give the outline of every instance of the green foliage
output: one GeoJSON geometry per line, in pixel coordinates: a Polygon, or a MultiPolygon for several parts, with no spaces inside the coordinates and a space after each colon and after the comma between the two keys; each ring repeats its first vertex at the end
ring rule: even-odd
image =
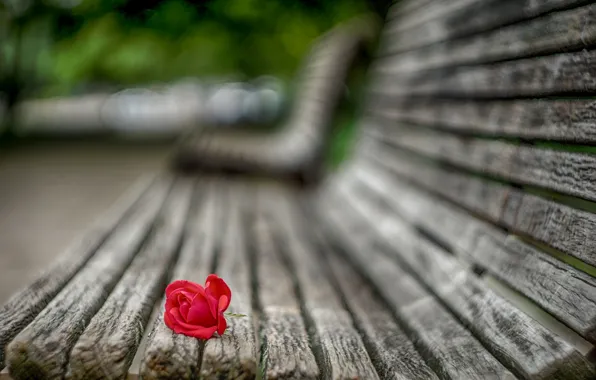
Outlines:
{"type": "MultiPolygon", "coordinates": [[[[72,8],[67,8],[58,0],[39,0],[18,20],[26,24],[42,18],[53,20],[52,40],[45,41],[43,45],[25,44],[24,48],[38,52],[35,76],[51,88],[68,89],[81,82],[103,82],[127,85],[157,81],[166,81],[185,76],[240,74],[249,77],[272,73],[287,79],[293,76],[298,64],[315,38],[336,24],[367,10],[366,0],[344,0],[340,2],[329,0],[143,0],[82,0],[72,8]]],[[[11,45],[3,43],[2,50],[7,56],[14,54],[11,45]]]]}

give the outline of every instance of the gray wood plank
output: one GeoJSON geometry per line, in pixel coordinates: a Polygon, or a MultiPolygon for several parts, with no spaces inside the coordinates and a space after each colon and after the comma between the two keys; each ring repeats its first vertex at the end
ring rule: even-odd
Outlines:
{"type": "Polygon", "coordinates": [[[249,232],[248,244],[250,251],[251,260],[256,267],[257,296],[261,314],[259,331],[260,343],[261,369],[265,378],[272,379],[316,379],[321,375],[313,352],[310,347],[308,336],[291,276],[284,264],[274,241],[275,222],[271,218],[272,211],[267,205],[261,194],[257,193],[257,208],[250,219],[247,217],[244,222],[249,232]]]}
{"type": "Polygon", "coordinates": [[[150,237],[128,268],[119,282],[101,308],[95,315],[71,351],[67,375],[67,379],[118,379],[126,376],[142,337],[154,306],[165,288],[169,269],[173,267],[178,255],[193,191],[193,181],[179,178],[166,202],[162,218],[150,237]]]}
{"type": "Polygon", "coordinates": [[[348,210],[345,204],[337,199],[325,198],[318,207],[324,221],[323,228],[327,227],[330,235],[337,239],[337,243],[364,276],[374,287],[391,309],[393,313],[416,347],[439,377],[453,379],[511,379],[516,378],[492,356],[449,312],[412,277],[398,265],[379,251],[371,232],[369,222],[356,222],[353,211],[348,210]],[[346,225],[346,220],[351,220],[352,226],[346,225]]]}
{"type": "Polygon", "coordinates": [[[31,284],[13,295],[0,309],[0,368],[4,368],[4,354],[6,345],[40,313],[51,300],[75,275],[89,260],[108,237],[124,220],[143,199],[147,197],[148,188],[153,182],[146,179],[142,179],[125,194],[96,222],[89,229],[83,236],[69,247],[48,270],[43,273],[31,284]]]}
{"type": "Polygon", "coordinates": [[[60,379],[65,375],[69,352],[93,316],[100,308],[148,236],[154,224],[162,203],[170,187],[170,181],[166,180],[157,184],[148,198],[143,200],[138,209],[116,230],[77,274],[47,306],[6,348],[6,359],[11,376],[17,379],[60,379]]]}
{"type": "Polygon", "coordinates": [[[530,194],[508,186],[477,178],[454,171],[440,168],[413,160],[406,154],[388,154],[379,149],[375,155],[368,155],[381,167],[410,180],[457,203],[497,224],[523,236],[528,236],[578,259],[590,265],[596,265],[596,242],[590,237],[596,225],[596,215],[583,211],[530,194]]]}
{"type": "Polygon", "coordinates": [[[596,5],[592,4],[562,12],[549,13],[539,18],[470,37],[433,45],[420,49],[396,55],[381,57],[373,64],[376,70],[382,73],[391,73],[400,75],[447,66],[464,65],[493,62],[499,60],[527,57],[543,54],[575,50],[591,46],[596,42],[596,5]]]}
{"type": "MultiPolygon", "coordinates": [[[[393,54],[431,44],[489,30],[504,25],[525,20],[554,11],[590,3],[590,0],[553,0],[536,2],[531,0],[478,0],[466,3],[464,7],[453,7],[452,11],[438,18],[401,32],[395,28],[387,28],[384,37],[385,42],[380,49],[383,54],[393,54]]],[[[397,18],[393,22],[397,25],[402,19],[397,18]]],[[[408,14],[403,18],[409,18],[408,14]]]]}
{"type": "Polygon", "coordinates": [[[242,229],[242,216],[247,206],[244,192],[246,188],[241,182],[225,181],[220,185],[228,190],[229,195],[219,206],[228,205],[227,221],[222,228],[222,248],[218,253],[216,273],[225,280],[232,291],[232,301],[227,311],[247,315],[242,318],[227,318],[228,330],[220,339],[213,339],[206,341],[201,369],[201,379],[241,378],[252,379],[257,375],[258,348],[251,305],[251,283],[246,242],[246,231],[242,229]]]}
{"type": "MultiPolygon", "coordinates": [[[[198,379],[201,365],[201,357],[203,350],[203,345],[198,339],[175,333],[165,325],[163,318],[165,310],[165,296],[161,303],[161,310],[148,336],[147,342],[140,368],[140,378],[145,379],[198,379]]],[[[185,237],[181,248],[180,257],[173,271],[172,280],[182,279],[202,283],[209,273],[212,266],[213,253],[217,245],[218,234],[220,230],[219,199],[212,184],[202,180],[198,186],[203,195],[200,205],[191,213],[188,225],[188,232],[185,237]]]]}
{"type": "Polygon", "coordinates": [[[367,113],[372,116],[377,116],[382,119],[381,123],[398,122],[428,125],[441,130],[491,136],[518,137],[525,139],[533,139],[557,141],[568,143],[589,144],[596,144],[596,101],[576,99],[572,100],[549,100],[539,99],[484,102],[478,101],[462,101],[431,99],[424,101],[391,101],[387,99],[377,99],[377,103],[372,103],[367,113]]]}
{"type": "Polygon", "coordinates": [[[495,227],[472,216],[463,210],[428,193],[424,193],[403,181],[393,179],[379,169],[367,164],[355,172],[355,184],[383,199],[395,209],[399,215],[407,219],[411,224],[422,227],[447,244],[454,252],[470,260],[480,267],[485,269],[510,286],[528,297],[592,343],[596,343],[596,279],[517,239],[511,239],[508,234],[495,227]]]}
{"type": "Polygon", "coordinates": [[[443,250],[422,236],[384,204],[373,204],[350,192],[345,192],[345,199],[362,217],[366,219],[377,233],[386,253],[402,262],[438,296],[447,304],[450,309],[499,360],[515,372],[518,376],[528,379],[592,379],[596,374],[593,366],[579,353],[573,347],[487,288],[472,272],[443,250]]]}
{"type": "Polygon", "coordinates": [[[463,66],[459,67],[438,69],[431,72],[414,73],[408,76],[400,77],[393,74],[376,74],[370,90],[375,94],[400,97],[421,96],[493,97],[517,97],[542,96],[562,93],[581,94],[590,94],[596,91],[596,50],[584,50],[579,52],[552,55],[470,67],[463,66]]]}
{"type": "Polygon", "coordinates": [[[312,242],[312,238],[300,220],[302,216],[298,207],[298,200],[295,195],[280,191],[279,187],[270,187],[264,195],[273,203],[278,228],[276,236],[277,244],[285,258],[292,269],[301,296],[304,312],[307,316],[307,327],[310,333],[312,349],[319,352],[321,365],[321,377],[328,379],[351,379],[356,378],[379,379],[360,336],[354,327],[351,316],[343,306],[320,260],[320,253],[312,242]]]}
{"type": "Polygon", "coordinates": [[[435,131],[425,131],[419,128],[400,126],[386,130],[382,133],[374,130],[367,132],[394,146],[405,149],[467,169],[506,180],[517,184],[535,186],[592,201],[596,201],[596,154],[569,152],[521,145],[500,141],[466,137],[435,131]]]}
{"type": "MultiPolygon", "coordinates": [[[[334,285],[360,334],[370,357],[380,378],[385,379],[406,380],[439,379],[420,355],[405,333],[395,322],[390,312],[374,292],[370,285],[349,265],[341,254],[333,249],[332,244],[318,229],[314,229],[313,234],[319,248],[320,261],[333,281],[334,285]]],[[[309,223],[308,217],[304,216],[304,223],[309,223]]]]}
{"type": "Polygon", "coordinates": [[[415,4],[419,5],[412,11],[407,13],[407,17],[399,15],[405,15],[404,10],[407,6],[402,1],[395,4],[389,11],[386,20],[386,35],[392,35],[398,32],[404,34],[407,30],[438,19],[458,9],[460,9],[478,0],[463,0],[437,1],[429,0],[425,6],[420,6],[426,1],[422,0],[418,0],[415,4]],[[399,16],[399,20],[394,19],[399,16]]]}

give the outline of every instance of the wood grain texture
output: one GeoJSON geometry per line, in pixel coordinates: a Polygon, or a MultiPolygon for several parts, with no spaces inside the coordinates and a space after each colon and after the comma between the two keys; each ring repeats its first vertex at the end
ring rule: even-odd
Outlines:
{"type": "Polygon", "coordinates": [[[516,378],[490,354],[448,311],[413,278],[397,264],[379,251],[368,221],[360,220],[356,223],[356,217],[341,200],[335,198],[337,203],[333,204],[327,198],[319,208],[325,223],[322,227],[328,226],[329,231],[362,274],[374,287],[388,305],[418,350],[439,377],[454,379],[477,379],[481,378],[510,379],[516,378]],[[346,226],[345,220],[351,220],[350,226],[346,226]]]}
{"type": "Polygon", "coordinates": [[[269,188],[264,196],[268,198],[276,212],[275,216],[278,227],[276,239],[277,245],[292,269],[299,292],[313,348],[320,356],[322,378],[331,379],[379,379],[360,336],[354,327],[351,316],[345,309],[333,286],[320,258],[323,253],[319,251],[303,222],[296,196],[287,192],[281,192],[279,188],[269,188]]]}
{"type": "Polygon", "coordinates": [[[73,277],[88,261],[107,238],[122,222],[140,202],[148,190],[150,183],[147,179],[142,179],[120,199],[78,240],[74,242],[52,267],[40,275],[34,282],[11,297],[0,309],[0,368],[4,368],[4,353],[6,345],[40,313],[51,300],[73,277]]]}
{"type": "Polygon", "coordinates": [[[456,171],[440,168],[413,160],[406,154],[387,153],[379,150],[377,155],[369,156],[382,167],[387,169],[451,200],[509,230],[514,233],[529,237],[557,249],[591,265],[596,265],[596,257],[593,253],[596,248],[596,242],[590,237],[596,225],[596,216],[591,213],[575,209],[498,183],[469,176],[456,171]]]}
{"type": "Polygon", "coordinates": [[[367,164],[355,173],[354,192],[359,186],[364,192],[373,193],[376,197],[380,197],[413,225],[421,227],[448,245],[452,251],[488,271],[507,284],[532,300],[592,343],[596,343],[596,279],[517,239],[511,239],[506,233],[490,224],[477,219],[458,207],[408,184],[403,180],[396,180],[367,164]]]}
{"type": "Polygon", "coordinates": [[[552,55],[470,67],[463,66],[459,67],[438,69],[431,72],[414,73],[403,77],[393,75],[375,73],[371,87],[371,92],[390,96],[401,97],[408,96],[483,97],[519,97],[542,96],[564,93],[577,94],[590,94],[596,91],[596,50],[584,50],[579,52],[552,55]]]}
{"type": "Polygon", "coordinates": [[[439,379],[436,375],[416,350],[414,346],[402,329],[395,322],[391,314],[376,295],[368,283],[352,268],[346,262],[346,258],[342,257],[340,252],[333,250],[329,241],[321,235],[314,238],[321,243],[320,254],[324,265],[334,280],[335,285],[361,336],[365,346],[380,378],[385,379],[406,380],[439,379]]]}
{"type": "MultiPolygon", "coordinates": [[[[395,27],[387,27],[383,37],[384,41],[381,50],[383,54],[393,54],[442,41],[495,29],[496,27],[525,20],[554,11],[590,3],[590,0],[552,0],[546,1],[518,0],[477,0],[475,1],[466,1],[464,6],[458,7],[451,5],[452,11],[445,14],[440,17],[412,28],[402,31],[395,27]]],[[[397,26],[402,20],[399,16],[390,22],[397,26]]],[[[449,3],[458,3],[455,1],[449,2],[445,1],[445,7],[449,3]]],[[[426,11],[422,7],[420,13],[426,11]]],[[[410,15],[404,15],[405,20],[410,15]]]]}
{"type": "Polygon", "coordinates": [[[162,218],[149,239],[135,258],[100,310],[95,315],[71,351],[67,379],[118,379],[126,376],[142,337],[154,306],[165,288],[169,270],[176,261],[192,197],[193,182],[186,179],[179,179],[175,184],[165,204],[162,218]]]}
{"type": "Polygon", "coordinates": [[[475,274],[446,252],[415,231],[413,227],[401,219],[382,201],[375,204],[352,193],[346,192],[346,200],[377,232],[385,253],[403,263],[439,297],[445,302],[453,313],[466,325],[491,353],[520,377],[528,379],[591,379],[596,373],[592,365],[570,345],[487,288],[475,274]]]}
{"type": "Polygon", "coordinates": [[[220,339],[212,339],[206,342],[202,360],[201,373],[201,379],[254,379],[257,373],[258,348],[254,326],[254,317],[251,311],[251,283],[246,242],[246,232],[242,227],[242,216],[247,206],[243,191],[246,187],[241,182],[227,181],[222,181],[219,191],[223,199],[219,207],[227,206],[227,220],[218,228],[222,230],[222,248],[218,252],[216,273],[226,280],[233,293],[232,301],[227,311],[247,315],[242,318],[227,318],[228,330],[220,339]]]}
{"type": "Polygon", "coordinates": [[[69,354],[71,349],[94,315],[99,309],[126,269],[150,232],[163,200],[171,184],[167,180],[158,184],[152,189],[151,196],[141,201],[139,208],[128,217],[100,248],[93,257],[31,323],[6,347],[6,358],[11,376],[17,379],[61,379],[65,375],[69,354]]]}
{"type": "Polygon", "coordinates": [[[425,6],[421,6],[426,1],[420,0],[416,2],[417,7],[410,12],[405,12],[408,7],[403,1],[395,3],[393,7],[389,10],[386,20],[387,28],[385,34],[403,33],[412,28],[437,19],[456,10],[464,7],[471,3],[478,1],[476,0],[463,0],[441,1],[435,1],[431,0],[426,2],[425,6]],[[395,17],[399,17],[399,22],[392,22],[395,17]],[[400,16],[400,14],[404,15],[407,13],[407,17],[400,16]]]}
{"type": "Polygon", "coordinates": [[[591,153],[579,153],[553,150],[498,141],[467,137],[433,131],[431,132],[409,127],[404,128],[400,126],[382,133],[371,131],[370,133],[394,146],[412,151],[460,167],[522,185],[535,186],[565,194],[595,201],[596,197],[596,155],[591,153]]]}
{"type": "MultiPolygon", "coordinates": [[[[140,367],[140,379],[199,379],[201,360],[204,345],[197,339],[180,334],[176,334],[164,323],[163,316],[165,309],[165,298],[161,303],[161,310],[149,334],[145,350],[140,367]]],[[[180,256],[172,275],[172,280],[184,279],[202,283],[210,272],[213,253],[217,246],[218,232],[221,226],[220,206],[219,199],[212,184],[203,180],[199,184],[199,190],[202,194],[199,206],[190,215],[187,233],[182,244],[180,256]]]]}
{"type": "Polygon", "coordinates": [[[262,372],[267,379],[316,379],[321,375],[314,354],[311,349],[308,336],[291,276],[284,264],[274,240],[275,223],[271,216],[272,211],[258,191],[256,207],[251,218],[245,221],[245,227],[249,232],[248,246],[250,250],[251,259],[256,267],[258,299],[261,315],[259,333],[261,346],[260,351],[262,372]]]}
{"type": "Polygon", "coordinates": [[[460,133],[490,136],[516,137],[527,139],[547,140],[581,144],[596,144],[596,100],[551,100],[539,99],[484,102],[480,101],[463,101],[432,99],[418,101],[400,100],[392,101],[386,98],[379,98],[367,109],[367,114],[380,119],[380,123],[385,124],[390,128],[394,122],[411,123],[430,126],[442,130],[460,133]]]}
{"type": "Polygon", "coordinates": [[[258,134],[226,132],[199,133],[181,152],[178,159],[180,166],[212,171],[232,171],[280,176],[281,175],[316,175],[321,164],[322,152],[329,142],[331,123],[337,107],[344,93],[344,85],[352,65],[360,52],[374,37],[377,27],[376,20],[368,17],[361,17],[338,26],[319,38],[313,47],[301,70],[297,84],[296,100],[287,121],[278,132],[270,134],[258,134]]]}
{"type": "Polygon", "coordinates": [[[409,73],[439,68],[444,66],[467,65],[492,62],[500,60],[527,57],[543,54],[577,50],[591,46],[596,42],[596,5],[592,4],[562,12],[549,13],[541,17],[526,22],[505,27],[486,33],[433,45],[424,48],[395,55],[379,58],[374,64],[375,69],[382,73],[392,73],[398,75],[405,75],[409,73]]]}

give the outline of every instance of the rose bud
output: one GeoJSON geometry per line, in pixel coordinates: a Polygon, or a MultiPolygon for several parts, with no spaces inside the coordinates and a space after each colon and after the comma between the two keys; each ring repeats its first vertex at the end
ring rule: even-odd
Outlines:
{"type": "Polygon", "coordinates": [[[228,326],[223,313],[229,306],[231,299],[231,292],[225,281],[214,274],[210,274],[207,278],[204,287],[191,281],[179,280],[173,282],[167,286],[164,319],[165,324],[176,333],[206,340],[211,338],[216,331],[222,336],[228,326]]]}

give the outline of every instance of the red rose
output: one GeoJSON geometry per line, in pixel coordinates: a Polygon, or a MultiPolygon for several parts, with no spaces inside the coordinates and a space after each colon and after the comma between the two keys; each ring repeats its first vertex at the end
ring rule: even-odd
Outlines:
{"type": "Polygon", "coordinates": [[[189,281],[181,280],[172,282],[166,289],[166,299],[164,319],[166,325],[177,333],[205,340],[211,338],[216,330],[220,336],[225,332],[227,325],[223,312],[228,308],[231,300],[231,292],[225,281],[213,273],[206,278],[205,287],[189,281]]]}

